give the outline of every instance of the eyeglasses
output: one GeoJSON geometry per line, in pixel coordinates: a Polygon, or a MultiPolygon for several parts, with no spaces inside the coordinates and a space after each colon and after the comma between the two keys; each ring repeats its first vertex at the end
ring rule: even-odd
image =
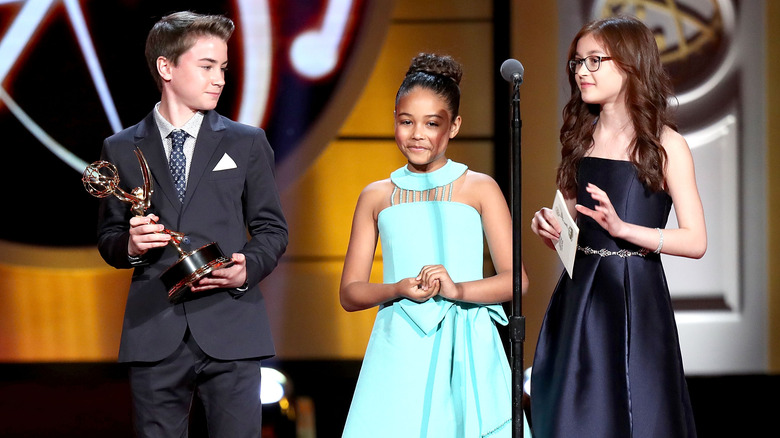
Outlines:
{"type": "Polygon", "coordinates": [[[602,61],[612,60],[612,57],[606,56],[598,56],[592,55],[584,58],[574,59],[568,61],[568,65],[571,72],[575,73],[579,70],[580,66],[584,63],[588,71],[593,72],[597,71],[600,67],[602,61]]]}

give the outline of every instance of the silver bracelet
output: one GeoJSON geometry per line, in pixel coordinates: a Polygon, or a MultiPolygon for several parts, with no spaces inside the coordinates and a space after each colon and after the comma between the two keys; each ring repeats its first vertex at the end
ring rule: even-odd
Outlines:
{"type": "Polygon", "coordinates": [[[663,246],[664,240],[663,230],[659,228],[656,228],[659,234],[659,243],[657,248],[653,252],[656,254],[660,254],[661,251],[663,246]]]}

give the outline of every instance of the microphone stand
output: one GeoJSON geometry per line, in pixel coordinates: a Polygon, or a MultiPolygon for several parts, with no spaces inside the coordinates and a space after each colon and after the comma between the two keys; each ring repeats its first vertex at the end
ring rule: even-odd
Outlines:
{"type": "Polygon", "coordinates": [[[519,75],[513,75],[513,92],[511,102],[511,166],[512,188],[513,246],[513,293],[512,314],[509,318],[509,336],[511,345],[512,373],[512,438],[524,437],[523,404],[523,379],[524,375],[523,364],[523,345],[525,338],[525,318],[522,314],[522,268],[520,219],[521,215],[521,129],[519,88],[523,78],[519,75]]]}

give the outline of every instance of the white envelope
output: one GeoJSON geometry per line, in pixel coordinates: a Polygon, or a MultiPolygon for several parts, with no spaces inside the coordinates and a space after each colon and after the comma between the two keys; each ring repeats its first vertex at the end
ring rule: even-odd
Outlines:
{"type": "Polygon", "coordinates": [[[561,226],[561,235],[558,241],[554,246],[570,277],[573,278],[573,267],[577,249],[578,238],[579,230],[566,205],[565,200],[560,190],[557,189],[552,209],[561,226]]]}

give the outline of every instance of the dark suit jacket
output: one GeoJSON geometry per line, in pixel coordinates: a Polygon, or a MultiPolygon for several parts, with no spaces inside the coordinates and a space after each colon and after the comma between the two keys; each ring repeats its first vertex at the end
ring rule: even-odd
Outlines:
{"type": "MultiPolygon", "coordinates": [[[[274,269],[288,242],[287,228],[274,178],[274,156],[263,130],[234,122],[210,110],[205,115],[196,143],[183,204],[178,200],[159,132],[152,112],[139,123],[105,139],[101,158],[118,166],[121,188],[127,191],[143,186],[142,174],[134,150],[140,148],[149,164],[154,186],[150,209],[146,213],[154,213],[167,228],[187,234],[191,243],[182,247],[191,251],[211,242],[217,242],[226,256],[238,251],[246,256],[249,289],[244,293],[235,289],[192,294],[192,299],[176,305],[170,304],[160,274],[178,260],[178,253],[172,245],[146,252],[139,266],[135,266],[126,306],[119,355],[120,362],[142,361],[147,362],[162,360],[177,348],[187,328],[205,353],[215,358],[225,360],[270,357],[274,351],[263,297],[257,284],[274,269]],[[217,171],[212,170],[226,154],[235,162],[236,168],[217,171]]],[[[103,258],[115,268],[131,268],[127,252],[130,205],[110,196],[101,200],[98,230],[98,248],[103,258]]]]}

